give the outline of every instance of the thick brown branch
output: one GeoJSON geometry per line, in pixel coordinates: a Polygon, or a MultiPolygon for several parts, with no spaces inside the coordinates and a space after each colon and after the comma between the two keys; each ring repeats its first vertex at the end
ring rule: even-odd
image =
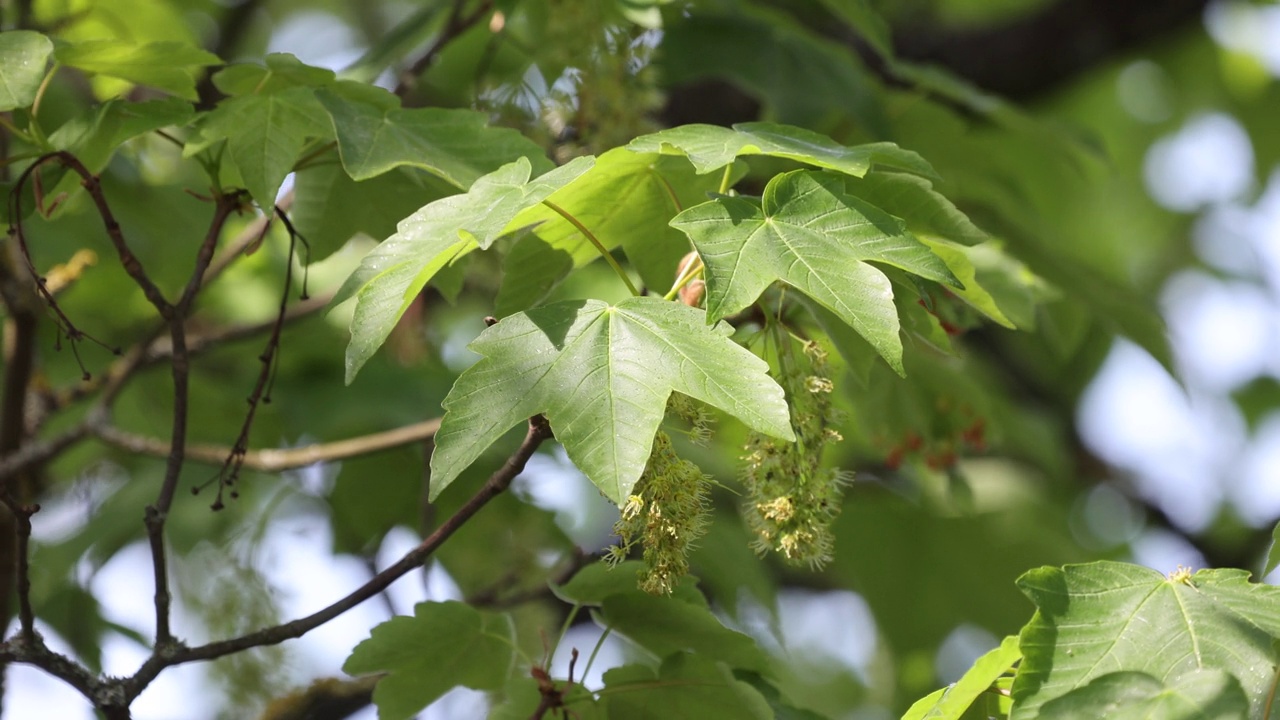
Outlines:
{"type": "Polygon", "coordinates": [[[522,472],[526,464],[543,441],[551,437],[550,427],[540,415],[530,420],[527,434],[519,449],[485,483],[479,491],[425,540],[395,563],[343,598],[311,615],[236,638],[211,643],[193,648],[172,647],[171,652],[154,654],[132,677],[123,681],[124,696],[131,701],[166,667],[192,662],[215,659],[252,648],[277,644],[301,636],[330,621],[381,592],[396,580],[422,565],[435,551],[485,505],[508,488],[514,478],[522,472]]]}
{"type": "MultiPolygon", "coordinates": [[[[441,420],[437,418],[382,432],[326,443],[321,443],[295,448],[249,450],[243,454],[242,467],[264,472],[280,472],[324,462],[331,462],[365,455],[433,438],[441,420]]],[[[95,436],[112,446],[133,453],[166,458],[170,453],[169,445],[158,439],[132,434],[108,425],[94,429],[95,436]]],[[[190,460],[213,465],[222,465],[232,450],[231,446],[191,445],[186,448],[186,457],[190,460]]]]}

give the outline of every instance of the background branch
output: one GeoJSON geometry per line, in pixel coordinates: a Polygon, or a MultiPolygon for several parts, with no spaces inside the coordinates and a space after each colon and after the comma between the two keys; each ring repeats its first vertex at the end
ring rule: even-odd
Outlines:
{"type": "Polygon", "coordinates": [[[176,647],[166,654],[154,653],[132,677],[120,681],[126,706],[166,667],[197,661],[211,660],[252,648],[277,644],[303,635],[328,622],[381,592],[397,579],[420,566],[450,537],[491,500],[504,492],[521,472],[541,443],[552,436],[550,427],[541,415],[530,419],[527,433],[519,448],[485,483],[478,492],[416,547],[407,553],[398,561],[343,598],[308,616],[241,636],[192,648],[176,647]]]}
{"type": "MultiPolygon", "coordinates": [[[[248,450],[242,456],[242,467],[264,472],[280,472],[320,463],[346,459],[377,452],[428,439],[434,436],[439,426],[440,418],[429,420],[385,431],[348,439],[293,448],[248,450]]],[[[130,433],[108,425],[93,427],[94,436],[107,443],[124,451],[158,457],[167,457],[170,451],[168,444],[160,440],[130,433]]],[[[215,465],[222,465],[233,450],[230,446],[205,445],[190,445],[185,452],[189,460],[215,465]]]]}

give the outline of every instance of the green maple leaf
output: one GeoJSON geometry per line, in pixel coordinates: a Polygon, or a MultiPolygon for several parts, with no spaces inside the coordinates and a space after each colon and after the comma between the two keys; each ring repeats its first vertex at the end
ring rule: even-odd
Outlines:
{"type": "Polygon", "coordinates": [[[728,338],[728,326],[708,326],[700,310],[650,297],[632,297],[612,306],[597,300],[564,301],[510,316],[486,330],[469,347],[484,357],[460,376],[442,405],[446,408],[431,461],[431,497],[435,497],[488,447],[513,426],[538,413],[543,413],[574,463],[612,502],[624,504],[645,466],[670,393],[675,390],[727,411],[753,428],[773,436],[794,440],[782,389],[768,376],[766,364],[728,338]]]}
{"type": "Polygon", "coordinates": [[[315,99],[313,90],[306,87],[291,87],[276,92],[238,96],[222,102],[207,118],[201,130],[202,139],[206,142],[226,139],[228,151],[253,199],[264,209],[272,208],[281,184],[291,170],[309,139],[329,135],[332,129],[322,120],[324,110],[315,99]]]}
{"type": "Polygon", "coordinates": [[[634,152],[684,154],[701,174],[727,166],[739,155],[765,155],[790,159],[860,177],[865,176],[874,164],[908,171],[931,177],[938,177],[931,165],[916,153],[902,148],[891,142],[880,142],[846,147],[823,135],[800,127],[768,122],[738,123],[731,128],[701,124],[683,125],[636,138],[626,146],[634,152]]]}
{"type": "Polygon", "coordinates": [[[7,111],[32,104],[45,74],[48,56],[53,52],[53,43],[42,34],[31,31],[11,31],[0,33],[0,111],[7,111]]]}
{"type": "Polygon", "coordinates": [[[489,126],[487,114],[470,110],[435,108],[401,109],[398,97],[378,88],[341,82],[315,93],[331,117],[343,166],[354,180],[365,180],[404,165],[423,168],[463,188],[470,186],[477,178],[519,157],[527,158],[538,172],[544,172],[553,167],[541,147],[515,130],[489,126]]]}
{"type": "Polygon", "coordinates": [[[200,68],[222,63],[217,56],[193,46],[180,42],[152,42],[139,44],[117,39],[99,39],[70,44],[60,44],[55,51],[55,57],[60,64],[86,71],[164,90],[180,97],[193,101],[198,99],[195,89],[195,74],[200,68]]]}
{"type": "Polygon", "coordinates": [[[382,720],[403,720],[411,717],[452,688],[459,686],[480,690],[497,690],[507,681],[514,658],[515,628],[509,615],[478,611],[465,603],[451,602],[426,602],[416,605],[413,617],[397,616],[373,628],[370,637],[356,646],[344,665],[344,671],[353,674],[388,672],[374,690],[373,699],[382,720]]]}
{"type": "Polygon", "coordinates": [[[957,288],[961,285],[941,259],[907,231],[902,221],[844,192],[842,179],[835,174],[807,171],[796,171],[779,175],[769,182],[759,205],[745,198],[723,196],[680,213],[671,223],[689,235],[705,265],[708,320],[713,322],[752,304],[771,283],[780,279],[831,311],[862,335],[901,375],[902,371],[900,328],[890,280],[867,261],[883,263],[957,288]]]}
{"type": "MultiPolygon", "coordinates": [[[[1033,570],[1019,579],[1018,584],[1037,606],[1037,613],[1021,632],[1020,643],[1024,657],[1012,689],[1014,704],[1011,720],[1042,717],[1060,697],[1059,709],[1068,709],[1075,701],[1066,698],[1113,672],[1145,673],[1155,679],[1155,688],[1148,693],[1154,701],[1166,693],[1164,687],[1197,686],[1188,675],[1207,669],[1222,670],[1234,677],[1250,705],[1250,717],[1265,717],[1264,702],[1275,680],[1275,646],[1280,637],[1280,588],[1248,582],[1248,571],[1231,569],[1176,572],[1168,578],[1148,568],[1114,561],[1033,570]]],[[[1082,705],[1097,703],[1111,694],[1104,682],[1078,697],[1082,705]]],[[[1056,717],[1092,717],[1097,715],[1052,714],[1056,717]]]]}
{"type": "Polygon", "coordinates": [[[350,383],[363,365],[381,345],[405,310],[430,279],[446,265],[477,248],[485,249],[501,235],[512,230],[508,225],[522,209],[540,202],[557,189],[569,183],[591,167],[593,158],[580,158],[530,181],[531,163],[523,157],[477,180],[467,192],[431,202],[400,222],[396,233],[384,241],[366,256],[335,297],[334,305],[356,296],[357,304],[351,323],[352,338],[346,352],[346,382],[350,383]]]}

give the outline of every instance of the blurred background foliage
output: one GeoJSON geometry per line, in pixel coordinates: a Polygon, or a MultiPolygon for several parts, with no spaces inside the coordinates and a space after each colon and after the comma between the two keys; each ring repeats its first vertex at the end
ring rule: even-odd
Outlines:
{"type": "MultiPolygon", "coordinates": [[[[890,718],[1025,623],[1032,608],[1012,582],[1030,567],[1100,558],[1135,559],[1168,572],[1177,563],[1258,568],[1280,506],[1280,361],[1280,189],[1270,177],[1280,161],[1280,7],[1242,2],[1051,0],[672,0],[513,0],[461,4],[485,17],[441,47],[428,68],[412,65],[448,28],[452,2],[294,0],[7,0],[3,21],[69,39],[177,40],[201,46],[234,63],[277,51],[389,87],[405,84],[406,106],[476,107],[542,143],[556,161],[607,149],[667,124],[767,119],[807,126],[849,144],[889,139],[928,158],[943,179],[938,188],[1025,265],[1022,284],[998,289],[1014,308],[1038,302],[1012,332],[987,322],[909,353],[906,381],[883,365],[843,367],[837,382],[846,440],[828,462],[858,471],[838,523],[835,561],[822,571],[801,571],[755,557],[733,506],[741,429],[725,422],[714,449],[681,447],[722,483],[717,520],[693,557],[694,573],[723,618],[770,648],[790,695],[833,717],[890,718]]],[[[238,500],[214,514],[207,494],[179,499],[170,529],[185,634],[217,638],[330,602],[348,583],[452,511],[503,459],[501,443],[433,507],[425,504],[422,445],[277,475],[245,473],[238,500]],[[347,575],[325,575],[324,563],[346,563],[347,575]]],[[[341,439],[433,418],[503,285],[499,256],[489,252],[436,279],[350,388],[342,384],[349,307],[307,316],[286,329],[272,403],[260,409],[252,446],[279,447],[341,439]]],[[[149,619],[138,611],[146,578],[141,511],[162,475],[162,462],[90,440],[44,468],[33,563],[34,600],[44,624],[95,668],[144,639],[149,619]]],[[[415,596],[492,599],[536,588],[565,558],[606,547],[615,513],[555,449],[545,449],[521,482],[452,538],[396,609],[415,596]]],[[[206,177],[155,133],[125,143],[103,169],[107,195],[136,252],[164,288],[180,284],[207,218],[206,177]]],[[[452,191],[419,170],[405,169],[362,184],[343,179],[331,157],[296,173],[295,223],[313,241],[312,293],[332,292],[368,248],[417,207],[452,191]],[[346,199],[351,212],[332,213],[321,192],[346,199]]],[[[71,192],[53,220],[29,224],[35,266],[49,270],[85,249],[97,256],[59,301],[79,326],[110,345],[132,345],[151,331],[151,310],[120,268],[84,193],[71,192]]],[[[241,717],[292,687],[335,672],[360,632],[259,651],[214,663],[171,687],[198,687],[210,717],[241,717]]],[[[216,345],[194,363],[191,441],[225,445],[235,438],[256,373],[263,335],[216,345]]],[[[257,253],[238,259],[203,296],[192,324],[196,331],[267,322],[280,300],[288,243],[277,227],[257,253]]],[[[164,365],[144,371],[115,404],[114,425],[142,436],[167,437],[171,391],[164,365]]],[[[65,71],[47,89],[39,119],[49,129],[81,121],[91,99],[147,92],[65,71]]],[[[82,371],[45,323],[41,328],[38,385],[51,393],[75,386],[82,371]]],[[[564,608],[544,596],[517,609],[525,651],[542,653],[537,627],[557,628],[564,608]]],[[[572,276],[556,295],[609,297],[616,279],[597,263],[572,276]]],[[[85,343],[81,359],[92,373],[108,365],[109,353],[85,343]]],[[[5,701],[11,717],[32,717],[16,681],[5,701]]],[[[182,486],[205,484],[217,468],[189,465],[182,486]]],[[[163,688],[137,717],[166,717],[163,688]]],[[[76,404],[44,431],[69,427],[85,409],[76,404]]],[[[568,637],[584,650],[595,642],[589,622],[568,637]]],[[[465,697],[428,712],[465,717],[465,697]]],[[[747,172],[766,179],[780,166],[753,160],[747,172]]],[[[199,82],[202,103],[217,99],[216,87],[199,82]]]]}

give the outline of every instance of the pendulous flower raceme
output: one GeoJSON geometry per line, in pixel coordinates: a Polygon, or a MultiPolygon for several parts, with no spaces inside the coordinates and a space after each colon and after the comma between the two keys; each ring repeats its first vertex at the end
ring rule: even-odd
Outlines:
{"type": "Polygon", "coordinates": [[[828,374],[826,352],[814,342],[805,343],[802,353],[796,353],[789,338],[783,337],[779,341],[780,383],[785,390],[791,409],[792,426],[798,441],[789,443],[758,433],[751,434],[746,445],[742,478],[749,497],[742,509],[747,525],[756,536],[755,549],[762,554],[769,551],[779,552],[790,564],[820,566],[831,559],[834,540],[830,524],[839,511],[843,485],[851,481],[851,473],[821,466],[822,453],[827,444],[843,439],[834,428],[836,411],[832,407],[831,396],[834,386],[828,374]]]}
{"type": "Polygon", "coordinates": [[[614,531],[620,542],[609,550],[607,560],[613,564],[621,563],[637,544],[643,548],[644,567],[639,574],[639,588],[654,595],[670,594],[689,569],[688,553],[693,543],[705,533],[706,517],[709,506],[709,480],[697,465],[677,455],[666,432],[658,431],[647,466],[633,493],[622,507],[614,531]]]}

